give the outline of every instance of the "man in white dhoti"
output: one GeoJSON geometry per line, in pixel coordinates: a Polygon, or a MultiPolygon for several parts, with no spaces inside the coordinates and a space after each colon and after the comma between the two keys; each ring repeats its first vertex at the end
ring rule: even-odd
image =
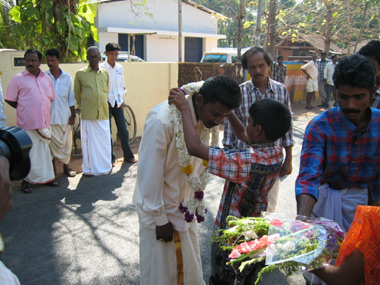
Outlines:
{"type": "Polygon", "coordinates": [[[111,161],[111,144],[109,120],[108,100],[109,78],[108,72],[99,67],[100,53],[98,47],[92,46],[87,49],[87,59],[90,65],[78,71],[75,76],[74,87],[75,98],[78,105],[81,109],[81,140],[83,160],[82,165],[83,174],[88,177],[109,174],[112,168],[111,161]]]}
{"type": "Polygon", "coordinates": [[[46,53],[46,59],[49,70],[45,72],[52,80],[56,95],[56,99],[52,102],[51,109],[51,124],[52,136],[50,144],[50,148],[53,161],[54,172],[55,170],[55,157],[63,163],[63,170],[65,175],[69,177],[75,177],[76,172],[69,167],[69,163],[71,158],[72,144],[72,127],[75,121],[75,101],[73,88],[71,78],[69,74],[60,69],[59,65],[61,60],[59,51],[56,49],[49,49],[46,53]]]}
{"type": "MultiPolygon", "coordinates": [[[[297,211],[299,215],[324,217],[336,221],[344,230],[348,231],[358,205],[366,205],[368,201],[368,188],[380,190],[380,173],[378,169],[380,161],[380,110],[370,108],[370,100],[375,91],[375,71],[373,63],[363,56],[355,54],[340,60],[335,68],[333,79],[337,95],[338,106],[325,111],[311,121],[305,131],[300,166],[300,171],[296,181],[297,211]]],[[[320,284],[318,280],[306,278],[314,284],[320,284]]]]}
{"type": "MultiPolygon", "coordinates": [[[[195,195],[186,174],[190,167],[183,167],[179,159],[184,156],[183,151],[187,149],[184,144],[180,147],[181,142],[178,138],[179,129],[174,125],[180,123],[175,117],[176,108],[170,109],[168,102],[163,102],[151,110],[147,117],[140,145],[137,179],[133,200],[139,216],[140,228],[140,284],[160,284],[164,285],[177,284],[205,284],[202,275],[202,268],[197,233],[197,225],[195,221],[187,222],[178,206],[195,195]]],[[[207,79],[199,90],[188,98],[192,111],[194,124],[198,133],[209,132],[208,129],[220,124],[229,113],[240,104],[240,89],[236,82],[228,76],[218,76],[207,79]]],[[[194,177],[199,177],[198,169],[202,169],[203,161],[197,158],[191,158],[191,167],[194,177]]]]}
{"type": "Polygon", "coordinates": [[[2,87],[1,82],[1,78],[0,81],[0,127],[1,127],[5,128],[6,126],[6,116],[4,114],[3,95],[2,87]]]}

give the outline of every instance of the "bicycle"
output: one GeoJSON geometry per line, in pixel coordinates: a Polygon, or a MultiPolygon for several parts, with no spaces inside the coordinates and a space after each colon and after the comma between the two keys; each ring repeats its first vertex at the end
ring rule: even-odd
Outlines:
{"type": "Polygon", "coordinates": [[[81,138],[80,129],[80,124],[81,120],[80,115],[80,109],[76,107],[75,112],[76,116],[74,125],[72,127],[72,134],[73,142],[72,155],[75,156],[81,156],[81,150],[79,147],[81,138]]]}
{"type": "Polygon", "coordinates": [[[137,129],[137,125],[135,115],[132,109],[129,105],[124,104],[124,112],[125,120],[127,128],[129,135],[129,143],[132,145],[136,138],[137,129]]]}
{"type": "MultiPolygon", "coordinates": [[[[131,107],[130,106],[125,104],[124,107],[124,113],[126,125],[127,129],[129,133],[129,142],[131,145],[135,141],[137,132],[137,125],[135,115],[131,107]]],[[[80,112],[80,108],[76,108],[75,110],[76,116],[75,122],[73,126],[72,125],[73,135],[73,147],[72,154],[75,155],[79,156],[81,155],[80,144],[81,137],[80,130],[80,125],[81,119],[80,112]]]]}

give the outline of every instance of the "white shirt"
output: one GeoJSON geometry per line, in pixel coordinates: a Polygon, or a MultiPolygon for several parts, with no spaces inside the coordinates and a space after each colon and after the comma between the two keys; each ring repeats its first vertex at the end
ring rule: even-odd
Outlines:
{"type": "Polygon", "coordinates": [[[333,79],[332,78],[336,64],[331,63],[333,62],[328,62],[326,66],[324,72],[324,79],[326,79],[328,85],[334,85],[333,79]]]}
{"type": "Polygon", "coordinates": [[[306,71],[310,77],[310,79],[314,81],[318,79],[318,67],[317,63],[313,61],[309,61],[309,62],[301,67],[301,69],[306,71]]]}
{"type": "Polygon", "coordinates": [[[4,104],[3,99],[3,93],[1,83],[1,78],[0,80],[0,127],[4,127],[5,129],[6,125],[6,117],[3,113],[4,109],[3,110],[4,105],[2,104],[4,104]]]}
{"type": "Polygon", "coordinates": [[[101,64],[100,63],[100,67],[106,70],[109,74],[109,89],[108,102],[112,105],[110,106],[114,107],[116,102],[118,107],[123,103],[125,90],[125,84],[123,72],[123,68],[120,64],[116,63],[114,67],[113,67],[106,61],[101,64]]]}
{"type": "MultiPolygon", "coordinates": [[[[161,226],[167,224],[169,220],[177,231],[187,231],[190,224],[185,221],[184,216],[178,209],[179,204],[185,200],[193,197],[193,191],[188,185],[186,181],[186,175],[182,172],[179,164],[174,129],[169,117],[169,106],[167,100],[155,107],[148,113],[138,153],[139,157],[137,177],[133,200],[138,213],[140,222],[146,227],[154,229],[156,225],[161,226]]],[[[191,106],[193,121],[198,135],[202,128],[202,123],[197,121],[195,115],[192,102],[189,95],[188,100],[191,106]]],[[[194,171],[202,167],[202,160],[194,157],[192,163],[194,171]]]]}
{"type": "Polygon", "coordinates": [[[64,125],[68,124],[68,121],[71,115],[70,107],[75,106],[75,99],[71,77],[69,74],[61,70],[61,74],[57,79],[51,74],[50,70],[45,72],[52,80],[54,88],[56,95],[56,99],[52,101],[51,108],[51,116],[50,123],[53,124],[64,125]]]}
{"type": "Polygon", "coordinates": [[[20,283],[16,275],[12,272],[0,261],[0,284],[3,285],[20,285],[20,283]]]}

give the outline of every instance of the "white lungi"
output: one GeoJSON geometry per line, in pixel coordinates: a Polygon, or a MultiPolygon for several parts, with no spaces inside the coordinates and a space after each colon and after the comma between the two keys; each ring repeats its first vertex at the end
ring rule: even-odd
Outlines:
{"type": "Polygon", "coordinates": [[[81,142],[83,159],[82,166],[83,173],[85,174],[98,176],[110,173],[112,168],[111,159],[111,143],[110,132],[109,119],[105,120],[81,120],[81,142]]]}
{"type": "Polygon", "coordinates": [[[52,135],[51,141],[50,143],[50,147],[52,158],[58,158],[62,163],[67,165],[70,161],[72,148],[72,126],[67,124],[63,125],[53,124],[51,125],[52,135]]]}
{"type": "Polygon", "coordinates": [[[277,204],[279,188],[280,184],[280,179],[281,178],[277,177],[275,182],[271,189],[268,193],[268,203],[266,211],[269,212],[275,212],[277,204]]]}
{"type": "MultiPolygon", "coordinates": [[[[140,285],[177,285],[177,259],[173,241],[167,243],[156,240],[156,230],[147,228],[140,223],[140,285]]],[[[205,284],[203,277],[199,246],[197,234],[197,226],[196,222],[192,222],[187,232],[179,232],[181,243],[183,261],[184,283],[186,285],[200,285],[205,284]]]]}
{"type": "Polygon", "coordinates": [[[45,129],[31,130],[25,130],[31,139],[33,144],[29,154],[31,163],[31,168],[29,174],[25,178],[25,180],[33,184],[45,184],[54,180],[55,178],[49,146],[51,136],[51,132],[50,128],[43,128],[45,129]]]}
{"type": "MultiPolygon", "coordinates": [[[[358,205],[367,205],[368,201],[368,189],[354,188],[339,190],[331,189],[328,184],[324,184],[319,187],[319,195],[317,203],[314,206],[312,213],[312,217],[323,217],[335,221],[343,230],[347,232],[353,220],[358,205]]],[[[314,284],[326,284],[316,276],[309,272],[305,272],[304,276],[314,284]]]]}

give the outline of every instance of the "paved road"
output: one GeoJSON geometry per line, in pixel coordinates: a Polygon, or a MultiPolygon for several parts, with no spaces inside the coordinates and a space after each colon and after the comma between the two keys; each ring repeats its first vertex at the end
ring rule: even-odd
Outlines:
{"type": "MultiPolygon", "coordinates": [[[[28,285],[59,284],[138,284],[139,274],[138,217],[132,202],[132,198],[136,176],[137,166],[118,163],[110,175],[88,178],[78,175],[74,178],[59,177],[60,187],[56,188],[41,186],[35,187],[32,194],[25,194],[20,191],[19,183],[14,183],[14,207],[0,225],[0,229],[5,241],[5,252],[0,259],[18,276],[22,284],[28,285]]],[[[303,105],[293,105],[295,113],[294,120],[295,146],[293,150],[293,174],[281,182],[278,208],[277,212],[295,213],[294,183],[298,170],[300,149],[304,129],[308,121],[321,111],[304,113],[303,105]]],[[[199,233],[205,281],[210,274],[209,247],[212,226],[222,190],[223,180],[215,177],[206,189],[206,201],[209,211],[205,222],[200,225],[199,233]]],[[[287,279],[279,274],[271,274],[261,284],[305,284],[299,274],[287,279]]],[[[80,169],[80,159],[74,159],[73,164],[76,169],[80,169]]]]}

